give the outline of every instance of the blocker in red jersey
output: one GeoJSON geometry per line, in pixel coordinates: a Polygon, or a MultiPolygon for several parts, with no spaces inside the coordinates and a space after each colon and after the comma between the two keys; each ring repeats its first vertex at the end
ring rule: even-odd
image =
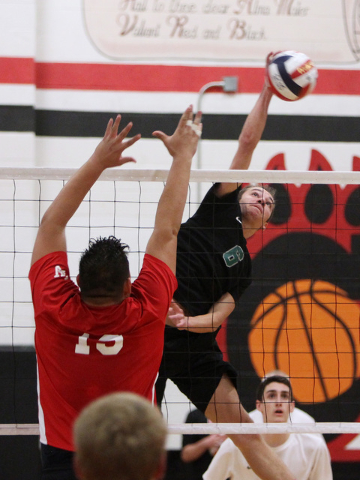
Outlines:
{"type": "Polygon", "coordinates": [[[313,63],[307,55],[303,53],[292,51],[282,51],[273,56],[267,67],[267,76],[270,87],[274,94],[283,100],[290,101],[295,101],[300,99],[312,92],[316,84],[318,73],[317,69],[313,63]]]}

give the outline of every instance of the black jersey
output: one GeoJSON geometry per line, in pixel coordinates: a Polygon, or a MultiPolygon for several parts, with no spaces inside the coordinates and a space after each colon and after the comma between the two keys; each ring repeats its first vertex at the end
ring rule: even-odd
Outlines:
{"type": "Polygon", "coordinates": [[[216,196],[214,192],[215,184],[207,193],[197,211],[187,222],[181,225],[178,237],[176,277],[179,285],[174,297],[188,315],[193,316],[206,314],[215,303],[228,291],[236,301],[250,284],[251,266],[251,260],[243,233],[238,195],[241,187],[230,193],[221,197],[216,196]]]}

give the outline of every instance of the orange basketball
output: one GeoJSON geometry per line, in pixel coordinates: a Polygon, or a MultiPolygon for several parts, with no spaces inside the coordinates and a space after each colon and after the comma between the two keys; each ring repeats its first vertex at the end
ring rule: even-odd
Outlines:
{"type": "Polygon", "coordinates": [[[360,309],[358,304],[349,298],[346,292],[333,284],[323,281],[298,280],[284,284],[266,297],[256,310],[251,321],[252,330],[249,335],[249,346],[252,363],[259,377],[272,370],[279,369],[289,374],[291,378],[295,399],[302,403],[315,403],[328,401],[342,394],[352,386],[353,382],[360,374],[360,348],[359,341],[360,319],[360,309]]]}

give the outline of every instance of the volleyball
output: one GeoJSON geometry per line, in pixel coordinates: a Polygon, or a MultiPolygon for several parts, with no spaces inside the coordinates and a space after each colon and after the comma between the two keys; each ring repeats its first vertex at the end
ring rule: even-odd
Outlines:
{"type": "Polygon", "coordinates": [[[312,92],[316,84],[318,74],[317,69],[309,57],[303,53],[292,51],[284,51],[276,54],[271,60],[267,67],[267,76],[270,87],[274,94],[284,101],[295,101],[300,99],[312,92]]]}

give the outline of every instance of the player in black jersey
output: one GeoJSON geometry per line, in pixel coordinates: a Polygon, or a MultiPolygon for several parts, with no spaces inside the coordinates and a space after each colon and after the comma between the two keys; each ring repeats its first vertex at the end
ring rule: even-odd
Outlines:
{"type": "MultiPolygon", "coordinates": [[[[174,295],[175,301],[169,313],[165,336],[164,354],[157,384],[157,400],[161,404],[167,377],[171,379],[199,410],[214,422],[227,423],[252,422],[240,402],[236,387],[237,372],[230,364],[224,361],[216,340],[216,335],[222,323],[234,309],[236,301],[251,282],[251,260],[245,241],[259,230],[265,228],[275,206],[272,192],[260,186],[249,186],[244,189],[233,183],[220,183],[214,185],[206,195],[198,210],[181,228],[178,236],[177,269],[178,288],[174,295]]],[[[238,148],[229,169],[244,170],[249,168],[252,156],[265,127],[268,109],[272,94],[266,82],[256,103],[248,116],[239,137],[238,148]]],[[[232,440],[241,450],[256,473],[260,478],[281,480],[293,478],[287,469],[273,454],[258,435],[231,435],[232,440]]]]}

